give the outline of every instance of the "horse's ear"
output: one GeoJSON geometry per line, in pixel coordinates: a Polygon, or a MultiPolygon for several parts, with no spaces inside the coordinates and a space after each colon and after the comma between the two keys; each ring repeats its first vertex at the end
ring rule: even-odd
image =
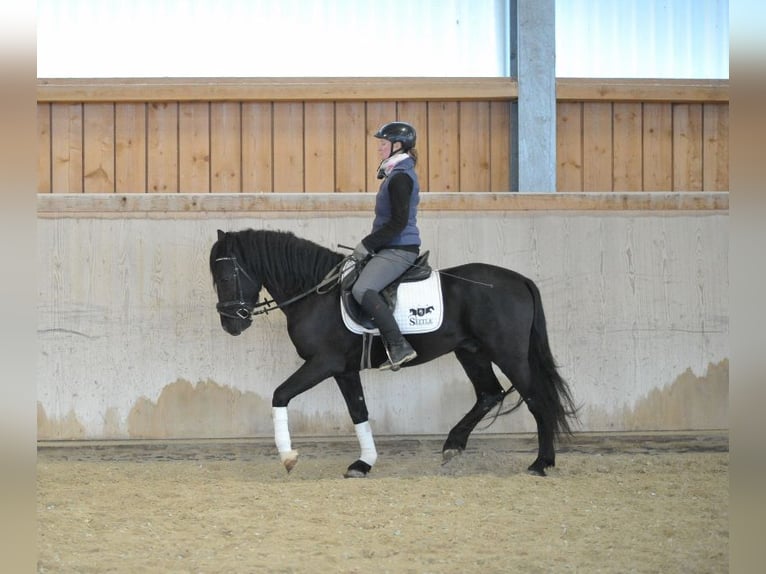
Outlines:
{"type": "Polygon", "coordinates": [[[222,241],[225,236],[225,232],[221,231],[223,230],[218,229],[217,232],[219,242],[221,239],[222,241]]]}

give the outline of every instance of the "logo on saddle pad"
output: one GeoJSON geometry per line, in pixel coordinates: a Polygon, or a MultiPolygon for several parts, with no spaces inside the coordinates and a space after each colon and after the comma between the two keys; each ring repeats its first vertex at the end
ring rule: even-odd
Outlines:
{"type": "Polygon", "coordinates": [[[409,309],[408,323],[411,325],[429,325],[433,322],[433,317],[424,317],[434,311],[434,305],[430,305],[426,307],[414,308],[409,309]]]}
{"type": "MultiPolygon", "coordinates": [[[[396,295],[396,303],[393,314],[403,334],[419,334],[428,333],[436,330],[441,326],[443,318],[443,302],[440,275],[437,271],[432,271],[426,279],[398,284],[396,295]]],[[[379,334],[379,329],[359,324],[348,312],[345,305],[342,301],[341,306],[342,315],[345,326],[355,334],[379,334]]]]}

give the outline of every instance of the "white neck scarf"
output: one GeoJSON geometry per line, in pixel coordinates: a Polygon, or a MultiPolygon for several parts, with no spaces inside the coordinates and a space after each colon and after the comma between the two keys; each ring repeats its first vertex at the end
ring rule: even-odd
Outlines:
{"type": "Polygon", "coordinates": [[[408,153],[400,152],[396,154],[385,159],[381,162],[379,166],[377,175],[378,179],[382,179],[388,176],[396,165],[406,159],[410,157],[408,153]]]}

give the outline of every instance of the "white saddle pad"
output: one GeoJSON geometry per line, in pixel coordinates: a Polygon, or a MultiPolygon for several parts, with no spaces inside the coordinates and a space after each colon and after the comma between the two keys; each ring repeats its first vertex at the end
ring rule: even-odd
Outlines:
{"type": "MultiPolygon", "coordinates": [[[[430,276],[425,280],[400,284],[397,291],[397,299],[394,316],[403,334],[419,334],[428,333],[436,330],[441,326],[443,318],[443,301],[441,288],[440,273],[432,270],[430,276]]],[[[379,335],[378,329],[368,329],[359,324],[350,317],[346,311],[345,306],[341,303],[342,317],[347,328],[354,333],[359,334],[367,333],[379,335]]]]}

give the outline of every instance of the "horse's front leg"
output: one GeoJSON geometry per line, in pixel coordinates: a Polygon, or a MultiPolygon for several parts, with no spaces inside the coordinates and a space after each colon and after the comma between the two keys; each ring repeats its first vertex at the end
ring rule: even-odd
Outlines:
{"type": "Polygon", "coordinates": [[[306,362],[274,391],[272,402],[272,411],[275,443],[280,456],[281,461],[288,473],[293,469],[297,462],[298,452],[292,449],[288,420],[287,405],[292,398],[310,389],[333,374],[332,368],[327,361],[314,357],[306,362]]]}
{"type": "Polygon", "coordinates": [[[359,372],[355,371],[334,376],[345,401],[354,426],[356,435],[359,442],[361,452],[359,458],[349,466],[343,477],[347,478],[363,478],[367,476],[377,459],[377,453],[372,432],[368,418],[368,414],[359,372]]]}

